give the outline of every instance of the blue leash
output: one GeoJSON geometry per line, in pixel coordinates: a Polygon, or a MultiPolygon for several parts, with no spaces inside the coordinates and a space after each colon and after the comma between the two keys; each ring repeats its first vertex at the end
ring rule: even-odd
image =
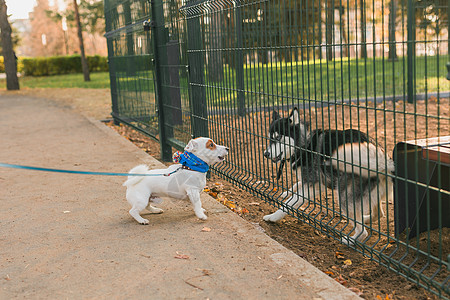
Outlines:
{"type": "Polygon", "coordinates": [[[53,172],[60,173],[81,174],[86,175],[91,175],[114,176],[168,176],[176,172],[181,169],[181,167],[169,173],[165,174],[151,174],[123,173],[101,172],[80,171],[70,170],[59,169],[45,168],[28,166],[11,164],[1,163],[0,162],[0,167],[19,169],[31,170],[36,171],[53,172]]]}

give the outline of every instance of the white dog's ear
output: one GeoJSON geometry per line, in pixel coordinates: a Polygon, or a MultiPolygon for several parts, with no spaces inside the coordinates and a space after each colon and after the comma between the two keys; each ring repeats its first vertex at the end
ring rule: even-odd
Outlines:
{"type": "Polygon", "coordinates": [[[189,142],[184,149],[186,151],[190,152],[198,147],[197,141],[196,143],[195,140],[190,140],[189,142]]]}
{"type": "Polygon", "coordinates": [[[289,116],[289,120],[290,119],[292,123],[296,125],[300,123],[300,119],[299,114],[297,107],[294,107],[291,112],[289,116]]]}

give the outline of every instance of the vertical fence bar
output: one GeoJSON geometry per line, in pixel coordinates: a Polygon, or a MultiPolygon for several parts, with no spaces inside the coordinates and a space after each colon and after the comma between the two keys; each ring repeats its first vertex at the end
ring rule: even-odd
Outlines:
{"type": "Polygon", "coordinates": [[[407,5],[407,100],[410,104],[415,102],[415,93],[414,89],[415,85],[414,81],[415,61],[415,17],[414,0],[408,0],[407,5]]]}
{"type": "MultiPolygon", "coordinates": [[[[111,37],[106,37],[108,56],[108,63],[110,84],[111,102],[112,113],[111,114],[113,118],[115,126],[120,123],[116,117],[119,115],[118,100],[118,93],[117,89],[116,76],[115,63],[113,58],[114,56],[114,46],[111,37]]],[[[105,1],[104,7],[105,17],[105,28],[106,34],[112,30],[112,24],[113,22],[111,16],[111,7],[108,1],[105,1]]]]}
{"type": "Polygon", "coordinates": [[[239,116],[245,116],[245,98],[244,87],[243,52],[242,20],[241,7],[240,0],[235,0],[234,5],[235,28],[236,32],[236,43],[235,64],[237,97],[238,113],[239,116]]]}
{"type": "Polygon", "coordinates": [[[205,70],[204,66],[203,49],[202,29],[200,23],[200,16],[190,16],[187,20],[187,35],[188,37],[187,41],[189,65],[189,79],[190,93],[191,113],[192,133],[194,137],[205,136],[209,136],[208,123],[208,116],[205,85],[205,70]]]}
{"type": "MultiPolygon", "coordinates": [[[[127,32],[126,36],[127,54],[127,61],[128,61],[126,69],[127,70],[127,74],[129,77],[134,75],[135,71],[135,67],[133,62],[135,58],[133,34],[131,32],[127,32]]],[[[123,3],[125,22],[126,25],[130,25],[132,22],[130,3],[131,0],[127,0],[129,1],[124,1],[123,3]]]]}
{"type": "Polygon", "coordinates": [[[164,13],[162,0],[151,0],[152,22],[152,33],[154,41],[154,54],[155,58],[154,63],[155,72],[156,92],[159,122],[159,136],[161,152],[161,158],[165,161],[172,161],[172,155],[171,146],[168,144],[168,140],[171,136],[166,125],[164,105],[167,101],[167,95],[163,83],[166,77],[162,68],[167,66],[166,33],[164,23],[164,13]]]}

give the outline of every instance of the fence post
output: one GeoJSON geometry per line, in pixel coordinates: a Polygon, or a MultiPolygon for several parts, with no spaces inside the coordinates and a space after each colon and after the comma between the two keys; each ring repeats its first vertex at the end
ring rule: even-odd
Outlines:
{"type": "Polygon", "coordinates": [[[164,24],[164,13],[162,0],[151,0],[152,22],[152,36],[154,43],[154,54],[155,58],[154,62],[156,90],[156,98],[158,107],[159,131],[159,139],[161,151],[161,159],[165,161],[172,161],[172,154],[171,147],[168,143],[171,133],[165,125],[166,121],[164,107],[165,102],[166,104],[166,97],[167,93],[165,92],[163,84],[165,76],[164,72],[162,69],[163,66],[167,66],[166,35],[166,32],[164,24]]]}
{"type": "Polygon", "coordinates": [[[414,88],[415,86],[414,82],[415,74],[415,13],[414,0],[408,0],[407,9],[407,100],[410,104],[415,102],[415,92],[414,88]]]}
{"type": "Polygon", "coordinates": [[[245,116],[245,105],[244,82],[243,59],[243,49],[242,51],[243,46],[242,27],[242,17],[241,13],[240,0],[236,0],[234,5],[235,17],[236,39],[236,59],[235,63],[236,81],[237,96],[238,114],[240,116],[245,116]]]}
{"type": "Polygon", "coordinates": [[[111,30],[111,26],[112,22],[111,17],[111,9],[109,6],[109,2],[105,0],[105,5],[104,9],[105,13],[105,27],[106,35],[105,33],[107,43],[108,57],[108,64],[110,83],[110,87],[112,111],[111,115],[112,115],[115,125],[119,125],[120,123],[116,117],[119,115],[118,100],[117,96],[118,94],[117,87],[115,66],[114,59],[114,48],[113,44],[111,40],[112,37],[108,37],[107,35],[111,30]]]}
{"type": "Polygon", "coordinates": [[[204,72],[205,72],[204,66],[205,67],[203,55],[203,49],[202,32],[200,24],[200,17],[194,16],[187,16],[187,42],[189,66],[189,82],[190,92],[191,114],[192,133],[194,137],[205,136],[209,136],[207,107],[204,72]]]}
{"type": "MultiPolygon", "coordinates": [[[[134,40],[132,34],[133,33],[127,32],[126,34],[127,48],[126,46],[127,56],[127,64],[126,68],[128,77],[129,76],[133,76],[135,75],[134,60],[135,62],[134,44],[134,40]]],[[[130,1],[124,1],[123,4],[123,9],[125,20],[125,25],[130,25],[133,21],[131,13],[130,1]]]]}

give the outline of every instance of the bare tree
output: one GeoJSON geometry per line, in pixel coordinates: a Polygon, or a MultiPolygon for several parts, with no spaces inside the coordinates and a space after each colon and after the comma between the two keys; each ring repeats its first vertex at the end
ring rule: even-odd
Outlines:
{"type": "Polygon", "coordinates": [[[365,6],[365,2],[364,0],[360,0],[360,20],[361,40],[361,58],[367,58],[367,49],[366,30],[366,19],[365,10],[366,10],[365,6]]]}
{"type": "Polygon", "coordinates": [[[396,36],[395,38],[396,31],[395,29],[396,25],[396,21],[395,23],[397,12],[397,2],[396,0],[392,0],[390,1],[389,12],[389,21],[388,25],[389,31],[389,60],[396,60],[398,59],[396,49],[396,36]]]}
{"type": "Polygon", "coordinates": [[[87,60],[85,54],[84,44],[83,39],[82,30],[79,13],[77,0],[73,0],[74,6],[75,16],[77,27],[79,42],[81,58],[82,69],[84,77],[84,81],[90,81],[90,75],[87,60]]]}
{"type": "Polygon", "coordinates": [[[5,69],[7,84],[7,90],[19,90],[19,83],[17,75],[16,57],[14,53],[11,35],[12,30],[8,20],[7,12],[7,8],[5,0],[0,0],[0,23],[1,35],[2,49],[4,60],[5,69]]]}
{"type": "Polygon", "coordinates": [[[333,58],[334,47],[332,46],[333,44],[333,36],[334,22],[334,18],[335,2],[332,0],[327,0],[326,5],[326,39],[327,47],[326,56],[327,60],[332,60],[333,58]]]}

